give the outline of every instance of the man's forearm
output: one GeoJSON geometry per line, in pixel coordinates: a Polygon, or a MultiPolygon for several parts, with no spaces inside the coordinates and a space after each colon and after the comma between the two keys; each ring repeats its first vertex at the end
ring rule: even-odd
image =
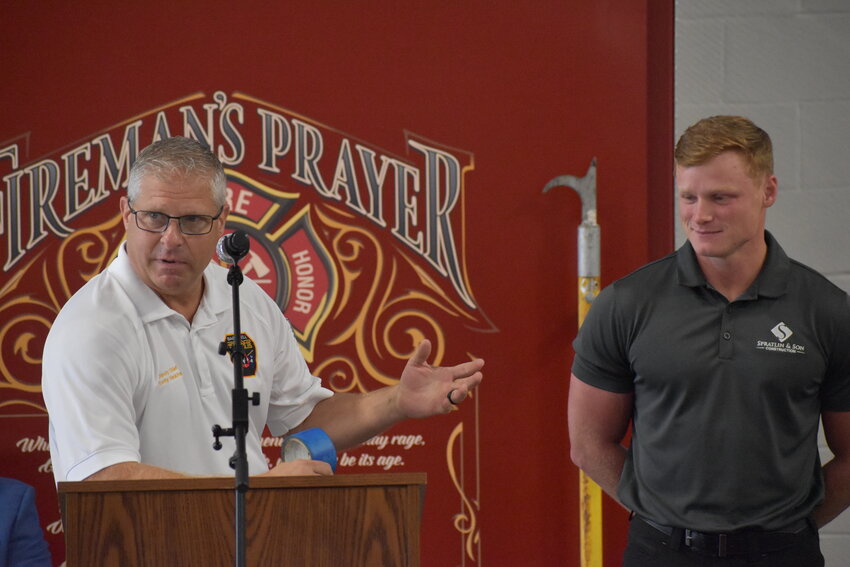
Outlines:
{"type": "Polygon", "coordinates": [[[389,386],[364,394],[337,393],[317,404],[312,413],[296,430],[301,430],[319,426],[329,435],[338,450],[344,450],[359,445],[405,418],[398,410],[396,398],[397,386],[389,386]]]}
{"type": "Polygon", "coordinates": [[[86,478],[85,481],[94,480],[140,480],[155,479],[186,478],[190,476],[182,474],[171,470],[135,462],[122,462],[104,468],[86,478]]]}
{"type": "Polygon", "coordinates": [[[617,489],[624,465],[627,450],[620,445],[612,445],[597,450],[578,458],[574,458],[574,462],[589,477],[600,486],[600,488],[612,498],[617,501],[617,489]]]}
{"type": "Polygon", "coordinates": [[[850,506],[850,462],[835,458],[823,467],[823,473],[825,485],[825,499],[813,512],[813,517],[818,527],[822,527],[834,519],[850,506]]]}

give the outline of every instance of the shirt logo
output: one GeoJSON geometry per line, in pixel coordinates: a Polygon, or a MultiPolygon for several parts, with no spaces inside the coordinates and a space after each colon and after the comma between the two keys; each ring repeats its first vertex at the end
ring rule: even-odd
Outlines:
{"type": "Polygon", "coordinates": [[[177,379],[182,378],[183,374],[177,365],[175,365],[159,373],[157,379],[157,385],[160,386],[177,379]]]}
{"type": "Polygon", "coordinates": [[[804,345],[787,342],[794,333],[787,324],[781,321],[770,330],[776,340],[756,340],[756,350],[760,350],[788,354],[806,354],[804,345]]]}
{"type": "Polygon", "coordinates": [[[771,331],[781,343],[784,343],[793,333],[789,327],[783,322],[781,322],[771,329],[771,331]]]}
{"type": "MultiPolygon", "coordinates": [[[[248,377],[255,376],[257,371],[256,347],[254,342],[246,333],[241,333],[242,363],[243,377],[248,377]]],[[[233,360],[234,344],[234,335],[230,334],[225,336],[226,352],[230,354],[231,361],[233,360]]]]}

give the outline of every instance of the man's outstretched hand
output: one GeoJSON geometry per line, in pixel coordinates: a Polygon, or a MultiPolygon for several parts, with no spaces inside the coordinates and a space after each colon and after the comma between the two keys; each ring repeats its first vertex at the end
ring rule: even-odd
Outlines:
{"type": "Polygon", "coordinates": [[[407,418],[421,418],[450,412],[454,407],[464,401],[483,379],[481,369],[484,364],[484,359],[477,359],[449,367],[434,367],[427,362],[431,351],[431,342],[424,339],[418,346],[403,370],[398,386],[397,399],[399,409],[407,418]]]}

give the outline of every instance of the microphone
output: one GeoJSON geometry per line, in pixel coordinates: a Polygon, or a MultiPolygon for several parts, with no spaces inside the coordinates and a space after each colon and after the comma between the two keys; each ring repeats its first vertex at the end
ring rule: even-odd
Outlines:
{"type": "Polygon", "coordinates": [[[223,236],[218,241],[216,248],[218,258],[223,262],[230,265],[236,264],[249,252],[250,244],[249,240],[245,232],[238,230],[234,232],[223,236]]]}

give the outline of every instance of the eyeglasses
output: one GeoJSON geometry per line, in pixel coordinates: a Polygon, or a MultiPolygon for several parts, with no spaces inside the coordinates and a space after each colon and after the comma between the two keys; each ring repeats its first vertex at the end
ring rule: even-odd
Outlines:
{"type": "Polygon", "coordinates": [[[177,220],[181,232],[186,235],[202,235],[207,234],[211,231],[214,221],[220,217],[223,210],[223,206],[219,209],[218,213],[214,216],[194,214],[178,216],[172,216],[156,211],[134,210],[132,206],[128,204],[130,211],[135,217],[135,221],[138,228],[144,231],[155,233],[162,233],[166,231],[172,219],[177,220]]]}

